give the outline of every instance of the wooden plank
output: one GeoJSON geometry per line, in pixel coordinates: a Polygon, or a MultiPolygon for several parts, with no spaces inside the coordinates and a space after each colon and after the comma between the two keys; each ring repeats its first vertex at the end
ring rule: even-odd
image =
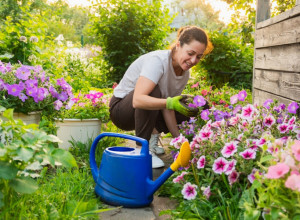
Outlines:
{"type": "Polygon", "coordinates": [[[296,3],[296,5],[300,5],[300,0],[297,0],[296,3]]]}
{"type": "Polygon", "coordinates": [[[275,99],[279,101],[279,103],[283,103],[287,106],[292,102],[297,100],[293,100],[286,98],[264,91],[258,89],[254,89],[252,94],[253,96],[253,104],[262,105],[267,99],[271,99],[275,100],[275,99]]]}
{"type": "Polygon", "coordinates": [[[298,43],[300,42],[300,16],[292,18],[285,20],[279,23],[274,24],[264,28],[256,30],[255,35],[255,48],[265,47],[272,46],[287,44],[298,43]]]}
{"type": "Polygon", "coordinates": [[[271,71],[267,70],[255,69],[254,73],[253,82],[253,87],[270,93],[277,94],[281,94],[279,95],[290,99],[300,101],[300,73],[293,73],[277,71],[271,71]]]}
{"type": "Polygon", "coordinates": [[[273,47],[267,48],[260,48],[255,50],[255,54],[254,67],[256,69],[274,70],[290,72],[300,72],[300,45],[299,43],[297,44],[293,44],[273,47]]]}
{"type": "Polygon", "coordinates": [[[258,0],[257,3],[257,8],[256,19],[256,23],[258,23],[262,21],[266,20],[270,18],[270,0],[258,0]]]}
{"type": "Polygon", "coordinates": [[[261,22],[257,23],[256,25],[256,29],[258,29],[266,27],[276,23],[278,23],[282,21],[290,18],[295,17],[300,15],[300,5],[296,5],[295,7],[280,14],[276,16],[261,22]]]}

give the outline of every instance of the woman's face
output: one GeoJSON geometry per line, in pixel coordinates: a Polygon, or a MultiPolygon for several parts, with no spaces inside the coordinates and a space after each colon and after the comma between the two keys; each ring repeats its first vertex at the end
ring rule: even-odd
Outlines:
{"type": "Polygon", "coordinates": [[[204,52],[206,48],[205,44],[198,42],[200,41],[193,40],[188,44],[184,44],[181,47],[179,41],[176,45],[176,50],[174,58],[175,64],[174,62],[174,67],[179,67],[184,71],[186,71],[198,63],[203,55],[204,52]]]}

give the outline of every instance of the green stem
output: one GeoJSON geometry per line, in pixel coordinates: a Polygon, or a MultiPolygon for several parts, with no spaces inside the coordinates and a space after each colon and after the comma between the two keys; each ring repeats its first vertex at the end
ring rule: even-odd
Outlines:
{"type": "Polygon", "coordinates": [[[24,42],[22,42],[23,50],[23,65],[25,62],[25,51],[24,42]]]}
{"type": "Polygon", "coordinates": [[[199,188],[200,190],[200,185],[197,174],[196,173],[195,169],[194,164],[190,165],[192,166],[193,173],[195,180],[195,181],[199,188]]]}
{"type": "Polygon", "coordinates": [[[229,186],[224,174],[225,173],[222,173],[222,177],[228,191],[231,197],[233,197],[233,195],[231,191],[230,186],[229,186]]]}

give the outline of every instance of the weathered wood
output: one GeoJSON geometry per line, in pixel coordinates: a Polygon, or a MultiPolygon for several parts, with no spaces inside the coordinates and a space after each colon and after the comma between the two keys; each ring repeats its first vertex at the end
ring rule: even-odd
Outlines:
{"type": "Polygon", "coordinates": [[[268,48],[259,48],[255,50],[255,54],[254,67],[256,69],[263,69],[283,71],[292,72],[300,72],[300,44],[298,43],[299,44],[294,44],[279,46],[268,48]]]}
{"type": "Polygon", "coordinates": [[[292,102],[297,100],[293,100],[283,97],[273,94],[257,89],[254,89],[253,92],[253,104],[263,105],[263,104],[267,99],[271,99],[275,100],[275,99],[279,101],[279,103],[284,103],[286,106],[290,104],[292,102]]]}
{"type": "Polygon", "coordinates": [[[297,0],[296,3],[296,5],[300,5],[300,0],[297,0]]]}
{"type": "Polygon", "coordinates": [[[262,21],[256,24],[256,29],[258,29],[266,27],[273,24],[278,23],[282,21],[290,18],[295,17],[300,15],[300,5],[296,5],[295,7],[280,14],[276,16],[271,18],[264,21],[262,21]]]}
{"type": "Polygon", "coordinates": [[[283,21],[282,22],[271,25],[261,29],[256,30],[255,35],[255,48],[266,47],[280,45],[296,43],[300,43],[300,16],[292,18],[283,21]]]}
{"type": "Polygon", "coordinates": [[[256,23],[258,23],[262,21],[266,20],[270,18],[270,0],[258,0],[257,3],[256,23]]]}
{"type": "Polygon", "coordinates": [[[254,88],[266,91],[267,92],[275,94],[280,94],[280,96],[283,96],[289,99],[300,101],[300,73],[293,73],[285,72],[273,71],[256,69],[254,72],[253,85],[254,88]]]}

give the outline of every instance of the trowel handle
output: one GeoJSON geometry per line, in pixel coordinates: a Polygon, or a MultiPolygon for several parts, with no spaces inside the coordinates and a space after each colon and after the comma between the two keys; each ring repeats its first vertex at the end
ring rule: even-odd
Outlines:
{"type": "Polygon", "coordinates": [[[148,141],[142,138],[130,135],[116,133],[108,132],[104,133],[102,133],[96,137],[92,144],[90,152],[90,165],[92,174],[95,181],[97,180],[98,170],[98,169],[95,158],[95,154],[97,145],[100,140],[104,137],[114,137],[127,139],[131,140],[136,141],[142,144],[141,155],[149,155],[149,150],[148,141]]]}

